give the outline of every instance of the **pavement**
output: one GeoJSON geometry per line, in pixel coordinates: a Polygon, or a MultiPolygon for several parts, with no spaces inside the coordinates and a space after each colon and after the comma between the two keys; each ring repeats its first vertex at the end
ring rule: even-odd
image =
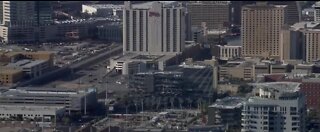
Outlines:
{"type": "Polygon", "coordinates": [[[48,84],[42,85],[45,87],[50,87],[71,88],[76,88],[83,89],[91,87],[93,88],[97,88],[98,94],[98,98],[105,98],[105,92],[107,88],[109,93],[111,98],[114,95],[121,96],[125,94],[125,93],[129,91],[127,87],[127,82],[120,73],[115,73],[115,71],[111,71],[113,72],[107,76],[107,65],[109,65],[109,59],[102,61],[97,64],[91,66],[77,72],[72,75],[66,77],[52,82],[48,84]]]}

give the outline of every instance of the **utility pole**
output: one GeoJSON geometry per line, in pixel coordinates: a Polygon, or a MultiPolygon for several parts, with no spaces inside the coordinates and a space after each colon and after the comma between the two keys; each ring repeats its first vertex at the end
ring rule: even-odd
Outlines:
{"type": "Polygon", "coordinates": [[[142,112],[141,111],[142,115],[141,118],[141,122],[143,122],[143,118],[144,114],[143,113],[143,98],[141,98],[141,102],[142,112]]]}
{"type": "MultiPolygon", "coordinates": [[[[84,99],[84,115],[86,115],[87,114],[87,93],[86,94],[84,99]]],[[[87,92],[87,91],[86,91],[87,92]]]]}

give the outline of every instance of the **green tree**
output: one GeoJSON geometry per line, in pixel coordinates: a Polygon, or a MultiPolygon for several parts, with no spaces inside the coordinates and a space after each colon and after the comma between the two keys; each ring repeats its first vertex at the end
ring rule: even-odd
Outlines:
{"type": "Polygon", "coordinates": [[[70,118],[68,117],[63,117],[62,120],[64,124],[64,125],[68,125],[70,122],[70,118]]]}

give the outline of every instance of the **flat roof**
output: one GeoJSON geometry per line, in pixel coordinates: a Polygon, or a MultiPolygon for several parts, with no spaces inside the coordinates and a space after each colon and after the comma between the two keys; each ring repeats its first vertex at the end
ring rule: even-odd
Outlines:
{"type": "Polygon", "coordinates": [[[243,46],[230,45],[216,45],[217,47],[230,48],[238,48],[243,46]]]}
{"type": "Polygon", "coordinates": [[[313,6],[312,4],[312,7],[320,7],[320,1],[316,2],[313,6]]]}
{"type": "Polygon", "coordinates": [[[10,63],[6,66],[9,67],[16,67],[29,68],[33,67],[42,63],[46,62],[46,60],[33,60],[23,59],[25,60],[21,60],[14,63],[10,63]]]}
{"type": "Polygon", "coordinates": [[[26,111],[55,111],[60,110],[66,107],[64,106],[58,106],[50,105],[46,105],[32,104],[34,105],[26,104],[13,105],[7,104],[1,104],[0,106],[0,110],[7,110],[5,111],[12,110],[16,110],[18,109],[26,111]]]}
{"type": "Polygon", "coordinates": [[[190,5],[209,5],[207,4],[214,5],[228,5],[232,2],[230,1],[191,1],[187,4],[190,5]]]}
{"type": "Polygon", "coordinates": [[[47,61],[43,60],[34,60],[36,61],[31,61],[31,62],[23,66],[25,68],[29,68],[43,63],[47,61]]]}
{"type": "Polygon", "coordinates": [[[245,100],[246,102],[246,99],[241,97],[226,97],[222,99],[217,99],[215,103],[214,104],[209,106],[210,107],[221,108],[225,109],[229,109],[240,108],[243,104],[245,100]]]}
{"type": "Polygon", "coordinates": [[[312,29],[316,27],[320,24],[319,22],[310,22],[304,21],[306,22],[302,22],[296,23],[290,27],[296,30],[305,29],[305,27],[309,29],[309,28],[312,29]]]}
{"type": "Polygon", "coordinates": [[[133,53],[126,53],[126,54],[116,57],[112,58],[116,61],[165,61],[169,59],[170,59],[176,55],[141,55],[133,53]]]}
{"type": "Polygon", "coordinates": [[[177,1],[150,1],[152,2],[148,2],[136,4],[132,4],[132,8],[135,9],[148,9],[152,7],[153,2],[157,2],[161,3],[165,6],[168,6],[172,4],[177,3],[177,1]]]}
{"type": "Polygon", "coordinates": [[[320,83],[320,78],[311,78],[307,79],[302,79],[302,82],[307,82],[320,83]]]}
{"type": "Polygon", "coordinates": [[[147,75],[160,74],[169,75],[167,74],[181,75],[183,74],[183,72],[175,71],[160,71],[162,72],[158,71],[150,71],[148,72],[141,72],[136,74],[139,75],[147,75]]]}
{"type": "Polygon", "coordinates": [[[255,88],[272,89],[284,92],[296,92],[300,90],[300,84],[302,83],[292,82],[270,82],[266,83],[250,83],[250,85],[255,86],[255,88]]]}
{"type": "Polygon", "coordinates": [[[59,95],[63,96],[68,95],[81,96],[95,91],[96,90],[92,88],[88,88],[87,91],[83,90],[63,89],[65,88],[46,88],[24,87],[19,87],[15,89],[10,89],[7,91],[2,93],[2,95],[29,95],[27,96],[36,95],[53,95],[57,96],[59,95]]]}
{"type": "Polygon", "coordinates": [[[121,5],[107,4],[89,4],[91,5],[86,5],[84,6],[88,6],[99,9],[121,9],[125,6],[121,5]]]}
{"type": "Polygon", "coordinates": [[[263,9],[267,9],[280,8],[284,8],[288,6],[286,5],[279,5],[267,4],[267,3],[268,2],[264,2],[258,3],[258,2],[255,4],[247,5],[243,6],[243,9],[260,9],[258,10],[263,9]],[[262,3],[266,3],[266,4],[260,4],[262,3]]]}

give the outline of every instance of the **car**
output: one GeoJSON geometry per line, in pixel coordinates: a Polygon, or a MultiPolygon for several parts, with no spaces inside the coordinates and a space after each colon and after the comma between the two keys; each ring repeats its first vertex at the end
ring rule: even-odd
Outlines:
{"type": "Polygon", "coordinates": [[[116,81],[117,84],[123,84],[119,81],[116,81]]]}

